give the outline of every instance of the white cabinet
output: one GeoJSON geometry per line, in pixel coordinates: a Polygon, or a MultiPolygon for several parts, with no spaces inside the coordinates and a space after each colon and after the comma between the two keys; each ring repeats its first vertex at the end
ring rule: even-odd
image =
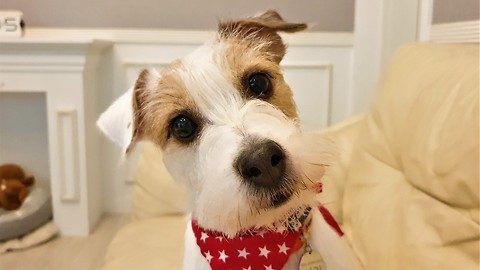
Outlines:
{"type": "MultiPolygon", "coordinates": [[[[104,42],[95,42],[91,40],[73,41],[40,41],[28,40],[0,41],[0,100],[5,93],[44,93],[46,102],[46,116],[28,116],[29,119],[21,119],[22,104],[9,107],[8,117],[19,117],[18,120],[28,125],[40,119],[47,119],[48,151],[43,158],[48,158],[49,170],[48,174],[52,195],[54,220],[64,235],[87,235],[96,223],[102,212],[102,182],[99,176],[100,163],[97,143],[99,135],[95,127],[95,119],[98,115],[96,78],[99,56],[108,45],[104,42]]],[[[10,149],[0,149],[0,163],[9,162],[10,149]]],[[[15,132],[36,132],[27,128],[15,132]]],[[[28,156],[28,149],[17,149],[18,152],[23,152],[28,156]]],[[[2,129],[0,125],[0,140],[5,139],[2,135],[2,129]]],[[[7,138],[14,140],[11,135],[7,138]]]]}

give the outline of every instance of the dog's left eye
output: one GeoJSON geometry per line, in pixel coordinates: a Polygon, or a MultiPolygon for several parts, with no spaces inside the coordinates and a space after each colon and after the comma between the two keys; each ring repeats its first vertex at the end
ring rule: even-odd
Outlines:
{"type": "Polygon", "coordinates": [[[182,142],[186,143],[192,141],[193,138],[196,133],[198,126],[195,122],[186,116],[185,115],[181,115],[176,117],[171,121],[170,126],[170,133],[177,139],[182,142]]]}
{"type": "Polygon", "coordinates": [[[263,73],[254,73],[248,77],[248,87],[251,93],[252,94],[257,97],[263,98],[267,98],[271,96],[272,94],[272,86],[270,80],[270,79],[267,74],[263,73]]]}

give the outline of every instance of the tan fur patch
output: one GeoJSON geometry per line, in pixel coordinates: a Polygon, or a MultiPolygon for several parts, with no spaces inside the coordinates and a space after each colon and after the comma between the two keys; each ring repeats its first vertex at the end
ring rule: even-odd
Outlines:
{"type": "Polygon", "coordinates": [[[292,33],[305,30],[308,26],[304,23],[298,23],[286,22],[275,10],[268,10],[268,11],[259,16],[238,20],[232,20],[221,22],[219,24],[219,39],[236,39],[237,41],[246,40],[253,41],[264,54],[274,62],[279,63],[282,59],[286,51],[286,47],[281,38],[277,32],[285,32],[292,33]]]}
{"type": "Polygon", "coordinates": [[[221,69],[225,70],[236,89],[238,89],[243,97],[247,99],[252,98],[247,88],[244,83],[245,78],[254,73],[261,72],[267,73],[270,76],[273,87],[273,95],[269,98],[266,101],[277,107],[288,117],[292,119],[297,118],[297,109],[293,98],[293,94],[289,86],[284,80],[282,72],[279,65],[275,62],[270,60],[261,52],[257,50],[255,44],[251,44],[249,40],[239,42],[235,40],[228,39],[221,42],[226,46],[225,51],[214,60],[220,65],[228,65],[221,69]]]}
{"type": "MultiPolygon", "coordinates": [[[[224,55],[218,55],[219,58],[226,57],[227,61],[227,66],[222,70],[228,70],[232,77],[232,81],[238,90],[240,90],[243,96],[248,98],[246,87],[242,81],[245,77],[254,72],[264,72],[270,75],[273,86],[273,95],[266,100],[267,101],[281,110],[290,118],[297,118],[297,111],[296,106],[293,100],[293,94],[291,90],[284,80],[279,64],[283,58],[286,52],[286,46],[277,32],[285,32],[292,33],[305,30],[308,26],[304,23],[294,23],[285,21],[275,10],[269,10],[261,15],[243,19],[220,22],[218,32],[218,42],[227,46],[224,55]]],[[[222,63],[221,59],[217,59],[217,63],[222,63]]]]}
{"type": "MultiPolygon", "coordinates": [[[[159,145],[162,149],[166,146],[169,139],[169,125],[171,120],[180,114],[185,113],[196,120],[200,129],[200,124],[201,117],[193,99],[188,95],[182,82],[178,76],[173,71],[174,68],[179,68],[180,62],[175,62],[170,68],[164,71],[160,79],[156,82],[149,86],[145,84],[137,84],[135,91],[137,107],[135,110],[137,130],[139,134],[143,134],[143,137],[148,139],[159,145]],[[150,89],[145,88],[150,86],[150,89]]],[[[142,77],[147,76],[144,70],[138,79],[142,82],[142,77]]]]}

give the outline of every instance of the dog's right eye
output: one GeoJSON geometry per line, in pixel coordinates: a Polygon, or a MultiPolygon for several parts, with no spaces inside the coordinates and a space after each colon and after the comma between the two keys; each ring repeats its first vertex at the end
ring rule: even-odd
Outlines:
{"type": "Polygon", "coordinates": [[[254,73],[249,76],[247,80],[247,84],[250,92],[253,96],[265,99],[269,98],[272,94],[272,85],[270,79],[268,75],[264,73],[254,73]]]}
{"type": "Polygon", "coordinates": [[[176,117],[171,121],[169,129],[170,129],[170,134],[174,136],[175,138],[181,142],[186,143],[187,143],[193,140],[197,130],[198,126],[195,122],[186,116],[184,115],[180,115],[176,117]]]}

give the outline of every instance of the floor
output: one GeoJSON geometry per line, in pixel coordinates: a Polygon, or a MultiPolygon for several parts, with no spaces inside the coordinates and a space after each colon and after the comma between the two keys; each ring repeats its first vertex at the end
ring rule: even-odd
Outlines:
{"type": "Polygon", "coordinates": [[[117,231],[130,220],[128,215],[112,214],[108,214],[103,217],[100,223],[91,235],[87,237],[58,237],[51,241],[42,245],[26,250],[7,253],[0,256],[0,270],[6,269],[11,270],[98,270],[101,267],[107,246],[117,231]]]}

